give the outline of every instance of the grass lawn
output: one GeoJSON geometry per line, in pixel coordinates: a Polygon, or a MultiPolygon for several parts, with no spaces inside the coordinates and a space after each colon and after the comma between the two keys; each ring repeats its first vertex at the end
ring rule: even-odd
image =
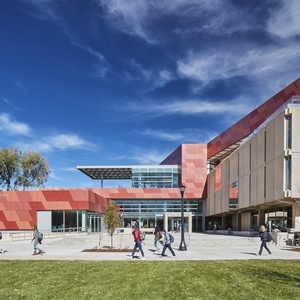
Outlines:
{"type": "Polygon", "coordinates": [[[81,261],[54,261],[46,260],[42,261],[0,260],[0,267],[1,271],[0,294],[0,300],[13,299],[118,299],[124,300],[131,299],[149,300],[166,299],[250,299],[300,299],[300,261],[288,260],[204,261],[81,261]]]}

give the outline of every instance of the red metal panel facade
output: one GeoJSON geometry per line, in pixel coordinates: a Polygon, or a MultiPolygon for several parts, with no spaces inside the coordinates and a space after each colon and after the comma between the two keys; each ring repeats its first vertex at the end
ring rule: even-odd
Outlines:
{"type": "MultiPolygon", "coordinates": [[[[55,189],[55,190],[20,191],[0,191],[0,230],[24,230],[31,229],[33,225],[37,223],[37,211],[56,210],[89,210],[105,214],[109,201],[105,198],[95,193],[90,189],[73,189],[69,190],[63,189],[59,190],[55,189]]],[[[114,204],[117,212],[119,212],[119,208],[118,205],[114,204]]]]}

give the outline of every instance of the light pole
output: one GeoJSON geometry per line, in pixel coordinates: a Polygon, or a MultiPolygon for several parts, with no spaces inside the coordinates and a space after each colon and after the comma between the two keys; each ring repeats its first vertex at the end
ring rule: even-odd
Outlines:
{"type": "Polygon", "coordinates": [[[187,249],[184,238],[184,196],[185,186],[183,185],[180,186],[181,200],[181,241],[179,247],[179,251],[186,251],[187,249]]]}

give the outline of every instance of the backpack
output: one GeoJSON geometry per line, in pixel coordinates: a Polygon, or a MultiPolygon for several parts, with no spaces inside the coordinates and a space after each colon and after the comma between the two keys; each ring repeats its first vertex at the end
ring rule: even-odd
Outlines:
{"type": "Polygon", "coordinates": [[[144,232],[140,231],[139,234],[140,232],[140,240],[143,241],[145,240],[145,236],[146,237],[144,232]]]}
{"type": "Polygon", "coordinates": [[[170,244],[171,243],[175,242],[174,241],[174,236],[169,233],[170,244]]]}
{"type": "Polygon", "coordinates": [[[38,243],[42,244],[41,243],[43,239],[43,235],[42,232],[38,232],[38,243]]]}

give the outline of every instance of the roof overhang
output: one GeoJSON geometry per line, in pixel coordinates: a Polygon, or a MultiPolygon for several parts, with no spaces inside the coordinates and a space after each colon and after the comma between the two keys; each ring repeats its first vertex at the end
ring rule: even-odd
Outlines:
{"type": "Polygon", "coordinates": [[[77,166],[78,171],[79,170],[91,178],[91,179],[98,180],[110,179],[114,180],[123,179],[131,179],[132,177],[132,167],[130,166],[126,167],[122,166],[77,166]]]}

